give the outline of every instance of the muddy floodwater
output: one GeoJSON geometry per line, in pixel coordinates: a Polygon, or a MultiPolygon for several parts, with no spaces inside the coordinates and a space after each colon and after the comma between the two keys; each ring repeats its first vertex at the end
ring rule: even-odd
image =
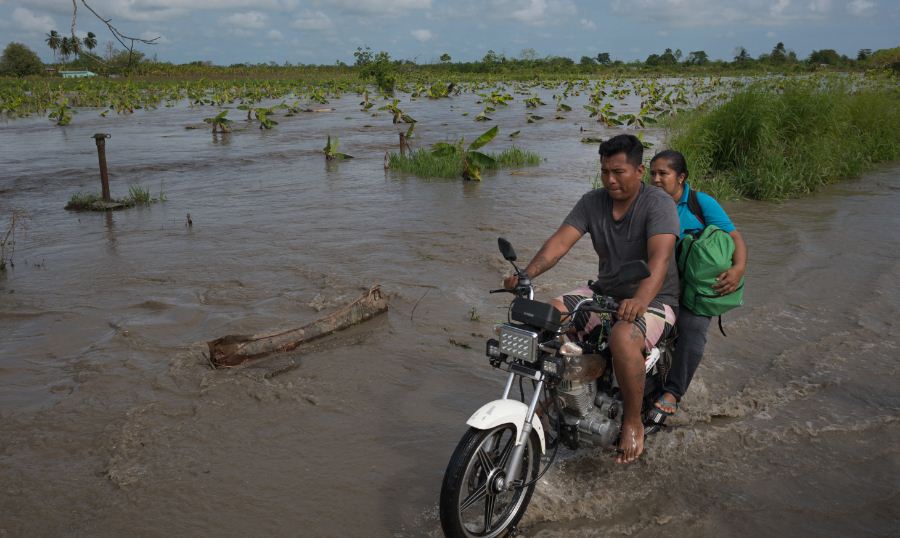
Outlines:
{"type": "MultiPolygon", "coordinates": [[[[508,270],[496,249],[497,236],[507,237],[526,261],[589,187],[597,169],[596,145],[581,144],[582,135],[609,136],[577,109],[556,121],[549,104],[541,122],[527,124],[521,99],[493,114],[493,124],[471,120],[482,107],[470,96],[402,104],[419,122],[413,148],[462,136],[471,139],[496,123],[502,132],[487,150],[509,146],[509,132],[522,131],[515,143],[546,157],[539,167],[485,174],[483,183],[424,179],[383,171],[383,158],[399,138],[389,116],[362,113],[355,95],[331,101],[335,111],[282,117],[274,130],[245,129],[215,137],[206,130],[184,129],[215,113],[185,105],[102,119],[98,110],[80,110],[65,129],[39,117],[0,122],[0,227],[14,208],[28,213],[27,229],[17,231],[13,264],[0,279],[0,536],[440,536],[437,503],[443,470],[473,410],[500,395],[505,374],[491,369],[483,355],[484,336],[505,316],[506,297],[487,294],[508,270]],[[249,368],[213,372],[204,357],[206,341],[226,335],[300,326],[330,312],[375,282],[392,296],[390,313],[327,339],[314,349],[262,361],[249,368]],[[107,148],[113,194],[121,197],[133,183],[166,194],[166,202],[112,213],[75,213],[62,210],[71,193],[99,190],[95,132],[111,133],[107,148]],[[326,163],[320,150],[330,132],[355,159],[326,163]]],[[[521,526],[527,536],[890,536],[900,533],[900,316],[900,164],[893,163],[804,199],[780,203],[725,203],[751,249],[744,307],[723,317],[728,338],[711,329],[707,354],[671,428],[650,439],[639,464],[619,467],[604,451],[561,452],[555,467],[541,481],[521,526]]],[[[589,241],[583,240],[555,269],[538,279],[538,297],[548,297],[583,283],[597,266],[589,241]]],[[[658,146],[662,133],[649,130],[648,139],[658,146]]],[[[242,111],[229,115],[243,128],[242,111]]]]}

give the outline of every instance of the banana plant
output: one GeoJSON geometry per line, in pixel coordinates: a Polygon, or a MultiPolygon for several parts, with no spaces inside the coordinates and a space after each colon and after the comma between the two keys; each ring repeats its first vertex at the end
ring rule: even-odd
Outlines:
{"type": "Polygon", "coordinates": [[[590,117],[597,117],[598,121],[609,127],[622,125],[623,123],[613,109],[611,103],[607,103],[601,107],[593,105],[583,105],[585,109],[590,112],[590,117]]]}
{"type": "Polygon", "coordinates": [[[391,102],[384,105],[377,110],[386,110],[392,113],[392,122],[396,124],[401,122],[406,123],[414,123],[417,121],[409,115],[405,113],[397,106],[399,103],[399,99],[394,98],[391,102]]]}
{"type": "Polygon", "coordinates": [[[439,82],[436,82],[431,85],[426,94],[428,99],[434,99],[447,98],[455,85],[451,82],[449,85],[445,85],[439,82]]]}
{"type": "Polygon", "coordinates": [[[478,150],[494,139],[500,130],[496,125],[477,138],[467,146],[462,138],[455,144],[444,142],[435,143],[432,147],[432,154],[438,157],[457,157],[462,160],[463,168],[463,178],[467,180],[482,181],[481,171],[483,167],[492,166],[496,163],[494,158],[478,150]]]}
{"type": "Polygon", "coordinates": [[[367,111],[374,106],[374,103],[370,102],[368,92],[367,90],[364,90],[363,95],[363,101],[359,102],[362,111],[367,111]]]}
{"type": "Polygon", "coordinates": [[[540,98],[537,94],[532,94],[530,98],[524,99],[524,102],[527,108],[536,108],[545,104],[540,98]]]}
{"type": "Polygon", "coordinates": [[[567,97],[567,93],[563,93],[562,95],[556,96],[556,112],[568,112],[572,110],[571,106],[562,101],[567,97]]]}
{"type": "Polygon", "coordinates": [[[253,110],[256,117],[260,123],[260,129],[265,129],[267,130],[272,128],[279,123],[268,116],[274,113],[271,108],[255,108],[253,110]]]}
{"type": "Polygon", "coordinates": [[[326,160],[335,160],[352,159],[353,157],[347,154],[341,153],[338,151],[339,147],[339,140],[337,136],[333,138],[329,135],[328,135],[326,144],[323,150],[326,160]]]}
{"type": "Polygon", "coordinates": [[[48,119],[56,120],[56,125],[65,126],[69,124],[73,117],[73,113],[71,107],[68,106],[68,102],[66,99],[62,99],[54,106],[48,116],[48,119]]]}
{"type": "Polygon", "coordinates": [[[215,116],[203,119],[204,122],[212,126],[212,133],[222,132],[223,133],[229,133],[231,130],[229,126],[233,121],[227,118],[228,110],[224,110],[215,116]]]}
{"type": "Polygon", "coordinates": [[[647,104],[636,114],[623,114],[618,118],[627,125],[639,128],[644,128],[648,124],[652,124],[657,122],[656,118],[651,115],[650,109],[651,105],[647,104]]]}

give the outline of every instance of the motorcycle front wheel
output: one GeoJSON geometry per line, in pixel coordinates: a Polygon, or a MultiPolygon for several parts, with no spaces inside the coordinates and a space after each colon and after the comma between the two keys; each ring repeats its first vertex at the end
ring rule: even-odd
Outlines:
{"type": "MultiPolygon", "coordinates": [[[[509,490],[498,487],[500,481],[510,481],[504,471],[516,442],[517,430],[513,424],[504,424],[488,430],[470,428],[461,439],[449,462],[442,485],[440,499],[440,520],[445,535],[450,538],[495,538],[517,523],[524,514],[534,490],[534,484],[509,490]]],[[[519,474],[514,480],[521,484],[531,482],[538,473],[540,461],[539,439],[533,431],[527,441],[519,474]]]]}

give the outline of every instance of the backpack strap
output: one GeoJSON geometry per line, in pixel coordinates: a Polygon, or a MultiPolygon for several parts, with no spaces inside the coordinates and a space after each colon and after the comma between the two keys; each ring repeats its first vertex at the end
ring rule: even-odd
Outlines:
{"type": "Polygon", "coordinates": [[[687,203],[688,207],[691,212],[700,222],[702,227],[706,226],[705,220],[703,216],[702,210],[697,194],[695,190],[689,188],[689,193],[687,203]]]}

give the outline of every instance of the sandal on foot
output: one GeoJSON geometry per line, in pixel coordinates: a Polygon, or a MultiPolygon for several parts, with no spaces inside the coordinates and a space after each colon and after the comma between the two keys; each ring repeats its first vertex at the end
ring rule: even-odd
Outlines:
{"type": "Polygon", "coordinates": [[[672,408],[673,406],[674,410],[670,412],[660,408],[655,405],[653,406],[647,411],[646,416],[645,425],[651,427],[658,428],[663,425],[666,419],[674,415],[678,408],[678,404],[676,401],[674,404],[664,399],[663,395],[660,395],[656,402],[672,408]]]}
{"type": "Polygon", "coordinates": [[[668,417],[674,415],[677,411],[679,406],[679,402],[671,402],[665,398],[665,393],[659,396],[656,401],[654,408],[662,414],[668,417]],[[668,411],[660,407],[660,405],[665,407],[672,408],[672,411],[668,411]]]}

